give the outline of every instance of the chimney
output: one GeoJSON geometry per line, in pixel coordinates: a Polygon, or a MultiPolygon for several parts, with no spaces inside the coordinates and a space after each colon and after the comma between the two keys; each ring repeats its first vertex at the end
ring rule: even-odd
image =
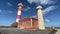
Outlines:
{"type": "Polygon", "coordinates": [[[42,12],[42,7],[41,6],[37,6],[36,9],[37,9],[38,21],[38,28],[42,30],[45,29],[44,24],[42,12]]]}

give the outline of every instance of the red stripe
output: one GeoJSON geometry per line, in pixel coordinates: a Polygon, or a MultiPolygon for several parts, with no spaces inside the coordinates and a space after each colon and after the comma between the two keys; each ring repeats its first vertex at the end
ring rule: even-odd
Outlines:
{"type": "Polygon", "coordinates": [[[21,15],[17,15],[17,19],[21,19],[21,15]]]}
{"type": "Polygon", "coordinates": [[[21,11],[22,10],[22,6],[21,8],[19,7],[18,6],[18,11],[21,11]]]}

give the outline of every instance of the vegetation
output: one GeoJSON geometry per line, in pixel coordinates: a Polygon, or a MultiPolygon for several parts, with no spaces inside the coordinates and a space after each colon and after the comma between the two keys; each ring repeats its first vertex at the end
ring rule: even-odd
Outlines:
{"type": "Polygon", "coordinates": [[[46,27],[47,30],[55,30],[55,28],[53,27],[46,27]]]}
{"type": "Polygon", "coordinates": [[[17,27],[17,24],[19,23],[15,22],[11,24],[11,27],[17,27]]]}

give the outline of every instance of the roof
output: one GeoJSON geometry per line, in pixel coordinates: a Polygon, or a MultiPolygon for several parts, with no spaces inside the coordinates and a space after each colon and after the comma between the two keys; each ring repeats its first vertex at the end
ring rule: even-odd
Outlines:
{"type": "Polygon", "coordinates": [[[37,20],[37,19],[31,17],[29,18],[20,19],[22,20],[20,21],[24,20],[22,21],[26,20],[31,19],[31,18],[35,20],[37,20]]]}

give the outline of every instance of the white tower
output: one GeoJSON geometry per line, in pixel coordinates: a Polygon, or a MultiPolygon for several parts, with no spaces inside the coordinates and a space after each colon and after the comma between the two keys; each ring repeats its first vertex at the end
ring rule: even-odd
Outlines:
{"type": "Polygon", "coordinates": [[[37,9],[38,21],[38,25],[39,29],[43,29],[41,30],[45,29],[44,24],[42,12],[42,7],[41,6],[37,6],[36,9],[37,9]]]}

